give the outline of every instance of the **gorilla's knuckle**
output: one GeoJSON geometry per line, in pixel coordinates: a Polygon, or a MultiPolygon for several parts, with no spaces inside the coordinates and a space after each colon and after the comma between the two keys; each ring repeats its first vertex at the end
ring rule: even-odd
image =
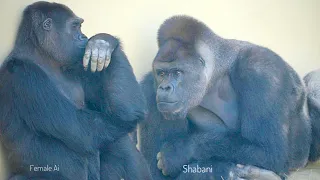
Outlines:
{"type": "Polygon", "coordinates": [[[98,58],[98,64],[103,64],[104,63],[104,59],[100,58],[98,58]]]}
{"type": "Polygon", "coordinates": [[[107,53],[106,50],[100,50],[99,53],[99,57],[101,58],[105,58],[107,53]]]}
{"type": "Polygon", "coordinates": [[[91,53],[89,52],[88,54],[88,52],[84,54],[85,59],[86,58],[90,58],[91,53]]]}
{"type": "Polygon", "coordinates": [[[98,58],[98,54],[92,54],[91,56],[92,60],[96,61],[98,58]]]}

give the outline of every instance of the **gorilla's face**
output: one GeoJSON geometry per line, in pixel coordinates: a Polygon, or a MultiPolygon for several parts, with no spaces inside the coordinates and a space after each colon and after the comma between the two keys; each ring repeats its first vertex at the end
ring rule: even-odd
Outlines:
{"type": "Polygon", "coordinates": [[[85,49],[88,39],[81,31],[81,25],[84,20],[76,16],[71,12],[69,17],[61,18],[60,20],[54,19],[47,19],[43,24],[44,27],[47,27],[47,31],[44,45],[46,53],[47,52],[57,61],[63,66],[71,65],[77,62],[81,62],[85,49]]]}
{"type": "Polygon", "coordinates": [[[62,52],[65,56],[60,59],[61,60],[63,64],[72,64],[78,61],[81,61],[84,54],[84,52],[88,39],[81,31],[81,24],[83,23],[83,19],[79,18],[75,16],[68,19],[60,34],[61,45],[56,48],[59,48],[59,52],[62,52]]]}
{"type": "Polygon", "coordinates": [[[153,64],[153,71],[156,82],[157,88],[157,93],[156,98],[158,110],[163,114],[166,119],[176,119],[185,118],[189,109],[199,105],[203,97],[204,97],[207,85],[207,79],[204,74],[204,65],[198,55],[194,55],[187,50],[182,48],[178,48],[180,49],[176,51],[174,56],[163,55],[164,52],[160,50],[153,64]],[[172,60],[160,59],[169,57],[176,57],[172,60]]]}
{"type": "Polygon", "coordinates": [[[72,17],[67,21],[65,29],[67,33],[65,34],[64,35],[65,44],[68,44],[69,49],[68,47],[66,50],[66,54],[69,54],[71,58],[66,60],[72,62],[80,60],[82,60],[82,56],[83,58],[85,48],[88,41],[88,38],[83,34],[81,30],[81,26],[84,20],[80,18],[76,17],[72,17]]]}

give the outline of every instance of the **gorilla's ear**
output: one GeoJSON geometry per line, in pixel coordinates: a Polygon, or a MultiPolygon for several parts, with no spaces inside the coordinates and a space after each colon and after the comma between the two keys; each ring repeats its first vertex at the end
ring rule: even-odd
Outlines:
{"type": "Polygon", "coordinates": [[[43,29],[49,31],[51,30],[52,26],[52,19],[51,18],[47,18],[43,23],[43,29]]]}

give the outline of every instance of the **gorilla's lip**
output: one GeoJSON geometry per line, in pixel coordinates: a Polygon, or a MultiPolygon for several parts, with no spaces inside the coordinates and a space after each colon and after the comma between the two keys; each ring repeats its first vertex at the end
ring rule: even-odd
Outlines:
{"type": "Polygon", "coordinates": [[[173,102],[167,101],[159,101],[158,104],[163,104],[163,105],[167,104],[171,104],[170,105],[178,103],[178,101],[171,101],[173,102]]]}
{"type": "Polygon", "coordinates": [[[178,101],[173,102],[169,101],[159,101],[157,104],[158,110],[161,112],[174,112],[178,107],[178,101]]]}

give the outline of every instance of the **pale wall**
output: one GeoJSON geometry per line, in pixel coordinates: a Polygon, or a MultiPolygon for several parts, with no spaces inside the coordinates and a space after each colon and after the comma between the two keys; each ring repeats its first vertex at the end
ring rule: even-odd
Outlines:
{"type": "MultiPolygon", "coordinates": [[[[302,75],[314,69],[320,67],[320,1],[316,0],[228,0],[221,1],[215,0],[202,1],[200,0],[193,1],[181,0],[161,0],[157,1],[141,0],[132,1],[128,0],[63,0],[58,1],[71,7],[77,15],[85,19],[83,26],[83,32],[90,36],[99,32],[107,32],[116,35],[122,39],[127,54],[135,70],[136,74],[139,78],[150,69],[151,61],[154,57],[157,51],[156,40],[156,33],[159,26],[164,20],[172,15],[179,14],[185,14],[193,16],[201,20],[211,27],[218,34],[227,38],[233,38],[250,41],[270,48],[278,53],[302,75]]],[[[28,0],[0,0],[0,17],[0,38],[2,42],[0,45],[0,62],[6,56],[13,42],[17,25],[20,20],[20,16],[23,8],[28,4],[36,1],[28,0]]]]}
{"type": "MultiPolygon", "coordinates": [[[[157,52],[156,39],[156,33],[159,26],[164,20],[172,15],[179,14],[185,14],[193,16],[203,21],[209,26],[218,34],[227,38],[233,38],[250,41],[270,48],[278,53],[302,75],[310,71],[320,67],[320,0],[226,0],[222,1],[214,0],[203,1],[199,0],[194,1],[180,0],[161,0],[155,1],[141,0],[62,0],[57,2],[63,3],[71,7],[77,15],[85,19],[83,26],[83,32],[90,36],[99,32],[108,32],[121,38],[126,52],[138,78],[140,79],[142,75],[150,69],[152,60],[157,52]]],[[[0,61],[2,61],[8,53],[12,45],[17,27],[23,8],[28,4],[36,1],[28,0],[0,0],[0,38],[2,42],[0,44],[0,61]]]]}

